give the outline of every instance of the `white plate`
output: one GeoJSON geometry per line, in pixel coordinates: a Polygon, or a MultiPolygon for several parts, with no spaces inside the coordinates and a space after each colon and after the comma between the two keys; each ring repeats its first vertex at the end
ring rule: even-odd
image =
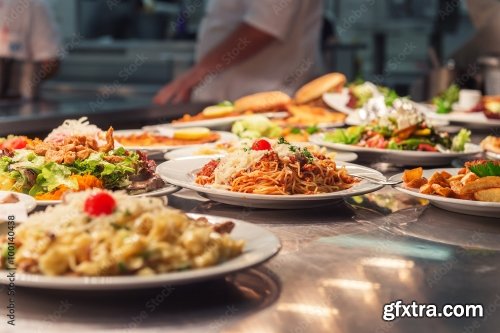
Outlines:
{"type": "Polygon", "coordinates": [[[486,151],[486,157],[493,160],[500,160],[500,154],[489,151],[486,151]]]}
{"type": "MultiPolygon", "coordinates": [[[[159,128],[177,128],[202,127],[206,127],[212,129],[225,130],[229,130],[233,123],[252,115],[240,115],[238,116],[226,117],[210,119],[185,122],[173,123],[150,126],[145,126],[144,129],[149,130],[155,130],[159,128]]],[[[264,113],[255,113],[261,115],[270,118],[284,118],[290,115],[288,112],[268,112],[264,113]]]]}
{"type": "Polygon", "coordinates": [[[32,211],[36,208],[37,204],[36,200],[32,197],[28,195],[21,193],[14,192],[10,191],[0,191],[0,201],[8,195],[13,194],[18,197],[20,202],[24,204],[28,213],[32,211]]]}
{"type": "Polygon", "coordinates": [[[465,112],[456,110],[451,112],[447,114],[438,114],[434,111],[436,110],[435,106],[426,104],[425,106],[427,107],[429,111],[426,114],[433,119],[439,119],[448,121],[455,124],[466,125],[468,128],[481,129],[500,128],[500,119],[490,119],[485,116],[483,112],[465,112]]]}
{"type": "MultiPolygon", "coordinates": [[[[144,193],[132,195],[130,196],[145,197],[154,197],[165,196],[165,195],[174,193],[180,190],[181,189],[177,186],[170,184],[166,184],[164,187],[156,190],[144,193]]],[[[47,206],[52,205],[59,204],[63,201],[61,200],[36,200],[36,204],[40,206],[47,206]]]]}
{"type": "MultiPolygon", "coordinates": [[[[174,150],[168,152],[164,155],[165,159],[170,160],[198,156],[214,158],[219,158],[227,155],[227,152],[217,149],[219,152],[212,154],[205,155],[197,153],[201,147],[188,147],[190,148],[185,148],[174,150]]],[[[336,161],[350,162],[354,161],[358,158],[357,154],[349,152],[338,152],[337,150],[335,157],[336,161]]],[[[209,149],[214,149],[215,144],[207,144],[205,145],[209,149]]]]}
{"type": "Polygon", "coordinates": [[[364,159],[377,160],[384,162],[400,165],[436,166],[450,164],[454,159],[471,157],[483,151],[480,146],[473,144],[466,144],[465,152],[454,152],[448,153],[434,152],[412,151],[397,150],[373,148],[361,147],[354,145],[335,143],[328,142],[324,140],[324,134],[316,134],[310,137],[310,141],[313,143],[337,150],[354,152],[358,154],[360,158],[364,159]]]}
{"type": "MultiPolygon", "coordinates": [[[[205,216],[212,223],[221,223],[229,220],[235,222],[235,227],[231,233],[231,238],[245,240],[246,244],[243,253],[237,257],[215,266],[199,269],[168,273],[151,276],[87,277],[54,277],[21,273],[16,273],[16,286],[46,289],[73,290],[120,290],[143,289],[168,285],[178,285],[191,283],[223,276],[256,266],[268,260],[278,253],[281,247],[279,239],[272,233],[261,226],[233,219],[195,214],[187,214],[194,218],[205,216]]],[[[6,272],[0,270],[0,283],[5,284],[9,283],[6,272]]]]}
{"type": "Polygon", "coordinates": [[[331,108],[339,112],[345,113],[345,114],[349,115],[355,112],[356,110],[346,106],[350,99],[349,92],[349,88],[343,88],[341,92],[333,93],[327,93],[323,94],[323,101],[331,108]]]}
{"type": "MultiPolygon", "coordinates": [[[[158,146],[128,146],[122,145],[126,149],[132,150],[153,151],[155,152],[160,151],[166,151],[188,147],[197,147],[203,144],[188,144],[186,145],[180,145],[174,146],[170,145],[158,146]]],[[[237,140],[239,138],[230,132],[218,131],[216,133],[220,134],[220,139],[214,142],[221,142],[237,140]]],[[[119,130],[114,132],[116,136],[122,136],[136,134],[140,134],[146,132],[143,130],[119,130]]],[[[173,136],[174,129],[161,128],[156,132],[152,132],[155,134],[167,136],[173,136]]]]}
{"type": "MultiPolygon", "coordinates": [[[[259,208],[282,209],[288,209],[309,208],[318,206],[327,205],[334,201],[340,200],[344,198],[363,194],[375,191],[383,187],[382,185],[377,185],[364,180],[349,189],[331,193],[324,193],[312,195],[273,195],[242,193],[202,186],[194,182],[194,173],[200,169],[207,163],[212,160],[210,157],[192,157],[192,158],[173,160],[162,163],[157,168],[157,173],[167,182],[186,188],[194,190],[202,194],[211,200],[231,205],[259,208]]],[[[376,170],[353,164],[345,163],[339,164],[339,168],[345,165],[349,172],[374,177],[385,181],[385,177],[376,170]]]]}
{"type": "MultiPolygon", "coordinates": [[[[426,199],[430,201],[430,203],[437,207],[454,212],[463,214],[490,217],[500,217],[500,203],[475,201],[449,198],[433,195],[421,194],[418,189],[411,189],[407,188],[402,184],[394,186],[397,190],[415,197],[426,199]]],[[[446,168],[442,169],[434,169],[424,170],[423,177],[430,178],[435,172],[442,171],[446,171],[453,175],[455,175],[461,169],[457,168],[446,168]]],[[[403,173],[391,176],[390,180],[401,180],[403,173]]]]}

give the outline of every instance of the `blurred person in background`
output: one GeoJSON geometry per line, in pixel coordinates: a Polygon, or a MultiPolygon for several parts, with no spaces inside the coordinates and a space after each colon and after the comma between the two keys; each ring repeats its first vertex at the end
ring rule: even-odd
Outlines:
{"type": "Polygon", "coordinates": [[[500,56],[500,0],[466,0],[467,8],[472,22],[476,30],[474,35],[451,56],[458,67],[464,69],[476,63],[477,59],[482,56],[489,55],[496,55],[500,56]]]}
{"type": "Polygon", "coordinates": [[[160,90],[153,100],[158,104],[186,102],[190,100],[204,102],[212,101],[233,100],[245,95],[261,91],[281,90],[290,94],[303,84],[321,73],[320,41],[323,17],[323,0],[308,1],[292,0],[208,0],[206,13],[199,30],[196,51],[196,65],[160,90]]]}
{"type": "Polygon", "coordinates": [[[58,71],[59,66],[60,36],[49,6],[44,0],[0,0],[0,98],[19,98],[32,99],[36,96],[39,83],[51,77],[58,71]]]}

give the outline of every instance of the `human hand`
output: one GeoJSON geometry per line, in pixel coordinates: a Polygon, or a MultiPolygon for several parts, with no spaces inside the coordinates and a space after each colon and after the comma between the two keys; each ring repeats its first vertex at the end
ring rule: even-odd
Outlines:
{"type": "Polygon", "coordinates": [[[198,67],[194,67],[173,81],[161,88],[154,98],[153,101],[155,104],[162,105],[166,104],[170,102],[176,104],[189,102],[191,95],[192,91],[196,85],[200,83],[203,77],[202,72],[198,67]]]}

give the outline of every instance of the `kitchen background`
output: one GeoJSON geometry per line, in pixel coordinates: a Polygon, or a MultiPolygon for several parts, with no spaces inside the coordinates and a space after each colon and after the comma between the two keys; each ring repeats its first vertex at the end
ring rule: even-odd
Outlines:
{"type": "MultiPolygon", "coordinates": [[[[43,85],[44,96],[59,95],[61,91],[85,94],[98,91],[115,96],[132,96],[150,98],[162,84],[166,83],[189,67],[193,61],[193,52],[197,29],[202,16],[206,1],[200,0],[172,1],[82,0],[48,0],[52,6],[64,38],[62,54],[63,60],[62,68],[56,77],[43,85]]],[[[429,54],[436,53],[441,64],[474,33],[464,1],[414,0],[325,0],[325,17],[324,50],[326,70],[342,71],[351,79],[361,77],[394,87],[400,92],[418,95],[422,89],[418,82],[428,71],[431,63],[429,54]],[[429,52],[430,46],[434,46],[433,51],[429,52]]]]}

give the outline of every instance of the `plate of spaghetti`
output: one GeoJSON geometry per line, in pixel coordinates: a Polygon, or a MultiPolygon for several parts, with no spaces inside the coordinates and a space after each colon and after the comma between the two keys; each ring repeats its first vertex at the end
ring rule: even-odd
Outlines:
{"type": "Polygon", "coordinates": [[[138,289],[190,283],[222,276],[255,266],[273,257],[281,248],[279,239],[270,232],[257,225],[238,220],[194,214],[188,214],[166,206],[160,198],[129,197],[125,193],[99,190],[70,193],[64,203],[30,215],[28,220],[17,226],[15,240],[9,240],[6,227],[0,226],[0,284],[8,284],[6,270],[16,270],[16,285],[29,287],[68,290],[113,290],[138,289]]]}
{"type": "Polygon", "coordinates": [[[293,145],[281,138],[277,140],[260,139],[254,142],[250,148],[244,148],[217,159],[202,156],[168,161],[158,166],[157,171],[162,178],[172,184],[197,191],[212,200],[228,204],[248,207],[281,209],[304,208],[329,204],[333,201],[378,190],[381,186],[356,178],[352,174],[369,176],[383,180],[383,174],[369,168],[343,162],[338,164],[332,159],[318,152],[311,152],[307,148],[293,145]]]}

